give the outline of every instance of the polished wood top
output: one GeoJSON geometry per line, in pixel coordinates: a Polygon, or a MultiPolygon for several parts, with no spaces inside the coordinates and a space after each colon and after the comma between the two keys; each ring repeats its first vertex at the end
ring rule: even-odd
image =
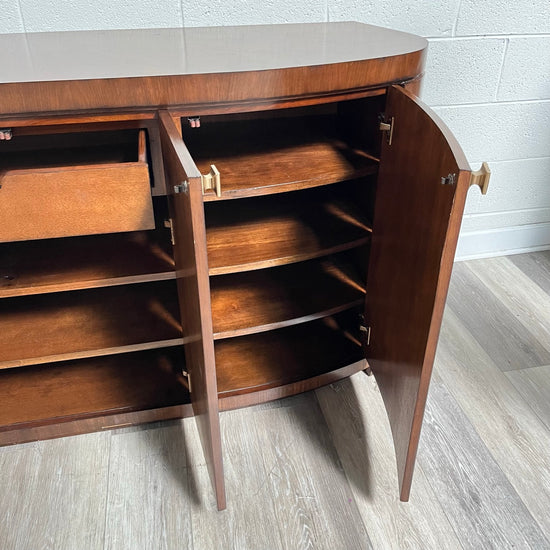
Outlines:
{"type": "Polygon", "coordinates": [[[54,115],[120,115],[123,111],[151,118],[159,108],[175,109],[181,116],[265,108],[284,103],[295,106],[344,95],[349,99],[395,83],[408,82],[419,77],[423,71],[427,41],[413,35],[358,23],[329,23],[173,29],[68,32],[0,35],[0,126],[11,127],[36,123],[36,118],[54,115]]]}
{"type": "Polygon", "coordinates": [[[354,22],[295,24],[199,28],[149,29],[10,34],[0,35],[0,83],[44,82],[57,81],[240,72],[332,64],[391,57],[424,50],[427,44],[426,40],[410,34],[354,22]]]}

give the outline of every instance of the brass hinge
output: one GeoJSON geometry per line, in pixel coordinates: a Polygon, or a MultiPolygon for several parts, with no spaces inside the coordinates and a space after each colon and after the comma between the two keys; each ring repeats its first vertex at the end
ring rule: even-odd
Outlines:
{"type": "Polygon", "coordinates": [[[170,217],[170,219],[164,221],[164,225],[165,227],[170,229],[171,238],[171,242],[172,246],[175,246],[175,241],[173,225],[173,221],[170,217]]]}
{"type": "Polygon", "coordinates": [[[215,165],[211,165],[209,173],[205,175],[201,175],[201,180],[203,192],[204,193],[208,191],[214,191],[217,197],[221,197],[221,180],[220,173],[215,165]]]}
{"type": "Polygon", "coordinates": [[[365,346],[369,346],[370,344],[371,332],[371,328],[370,326],[360,325],[361,336],[361,340],[362,342],[365,346]]]}
{"type": "Polygon", "coordinates": [[[455,185],[457,180],[457,174],[455,173],[450,173],[445,177],[441,177],[441,184],[444,185],[455,185]]]}
{"type": "Polygon", "coordinates": [[[487,163],[483,162],[481,167],[479,170],[471,172],[470,181],[469,186],[475,185],[479,186],[482,194],[485,195],[488,189],[491,172],[487,163]]]}
{"type": "Polygon", "coordinates": [[[187,382],[187,386],[189,393],[192,393],[191,377],[188,371],[182,369],[182,374],[186,380],[187,382]]]}
{"type": "Polygon", "coordinates": [[[187,193],[189,189],[189,181],[185,181],[180,184],[173,187],[174,193],[177,194],[183,193],[187,193]]]}
{"type": "Polygon", "coordinates": [[[392,144],[393,135],[394,127],[394,117],[390,117],[387,121],[383,113],[379,115],[379,130],[386,133],[386,140],[389,146],[392,144]]]}
{"type": "Polygon", "coordinates": [[[12,129],[10,128],[0,128],[0,140],[11,140],[13,136],[12,129]]]}
{"type": "MultiPolygon", "coordinates": [[[[364,324],[360,324],[360,339],[365,359],[367,359],[368,353],[367,348],[370,344],[371,332],[371,327],[364,324]]],[[[366,375],[371,376],[372,372],[370,367],[367,362],[367,367],[363,371],[366,375]]]]}

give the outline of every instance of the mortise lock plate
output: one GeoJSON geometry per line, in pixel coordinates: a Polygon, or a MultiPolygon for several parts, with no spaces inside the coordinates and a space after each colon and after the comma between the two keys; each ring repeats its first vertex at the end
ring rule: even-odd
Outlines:
{"type": "Polygon", "coordinates": [[[390,117],[387,121],[384,114],[379,114],[379,130],[386,133],[386,140],[389,146],[392,144],[393,135],[394,127],[394,117],[390,117]]]}
{"type": "Polygon", "coordinates": [[[485,195],[488,189],[491,172],[487,163],[483,162],[481,167],[479,170],[471,172],[470,181],[469,186],[475,185],[479,186],[482,194],[485,195]]]}
{"type": "Polygon", "coordinates": [[[221,177],[219,172],[215,165],[211,165],[209,173],[205,175],[201,175],[201,180],[203,192],[204,193],[208,191],[214,191],[217,197],[221,197],[221,177]]]}

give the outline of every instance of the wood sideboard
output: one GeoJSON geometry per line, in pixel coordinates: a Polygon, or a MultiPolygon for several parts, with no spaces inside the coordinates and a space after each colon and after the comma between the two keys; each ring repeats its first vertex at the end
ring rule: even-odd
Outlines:
{"type": "Polygon", "coordinates": [[[0,445],[195,415],[220,510],[225,504],[219,412],[304,392],[362,371],[373,372],[384,398],[394,438],[401,499],[408,500],[426,398],[467,189],[484,178],[472,177],[464,154],[447,128],[418,98],[427,42],[417,36],[357,23],[316,24],[0,35],[0,120],[0,158],[0,445]]]}

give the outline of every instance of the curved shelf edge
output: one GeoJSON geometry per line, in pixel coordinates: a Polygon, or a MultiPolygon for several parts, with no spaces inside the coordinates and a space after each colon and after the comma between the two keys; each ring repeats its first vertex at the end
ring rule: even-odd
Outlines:
{"type": "Polygon", "coordinates": [[[367,365],[365,358],[343,367],[303,380],[269,388],[259,387],[254,391],[243,394],[234,394],[237,390],[229,392],[221,392],[218,396],[219,409],[222,411],[235,409],[267,402],[287,397],[308,391],[339,381],[365,369],[367,365]]]}
{"type": "Polygon", "coordinates": [[[147,274],[132,276],[107,278],[65,283],[60,284],[56,283],[26,287],[7,287],[4,289],[0,289],[0,299],[45,294],[83,290],[99,288],[164,281],[177,279],[175,271],[168,271],[161,273],[147,274]]]}
{"type": "Polygon", "coordinates": [[[84,419],[81,415],[73,415],[61,417],[56,417],[43,421],[27,422],[14,424],[0,431],[0,447],[10,445],[57,438],[102,431],[142,424],[190,417],[194,416],[191,402],[183,404],[144,410],[133,410],[103,411],[99,413],[92,413],[84,419]]]}
{"type": "Polygon", "coordinates": [[[271,258],[260,261],[254,261],[254,262],[209,268],[209,275],[213,276],[244,272],[291,264],[318,258],[360,247],[369,243],[371,238],[369,233],[364,237],[330,247],[325,248],[293,255],[284,256],[279,258],[271,258]]]}
{"type": "Polygon", "coordinates": [[[325,310],[294,318],[266,324],[227,331],[214,333],[214,341],[265,332],[292,326],[312,321],[340,313],[354,308],[363,305],[364,301],[364,296],[360,299],[325,310]]]}
{"type": "Polygon", "coordinates": [[[331,185],[357,179],[378,173],[378,164],[374,164],[379,160],[372,157],[373,164],[368,166],[361,170],[356,170],[347,174],[343,174],[338,178],[328,177],[314,178],[307,180],[288,182],[284,182],[270,185],[229,190],[224,191],[222,178],[221,196],[219,197],[213,192],[205,193],[203,197],[203,202],[212,202],[245,198],[283,193],[296,191],[331,185]]]}
{"type": "Polygon", "coordinates": [[[138,351],[144,351],[164,348],[187,344],[190,340],[190,337],[183,337],[173,339],[147,342],[107,348],[95,349],[70,352],[60,354],[43,356],[14,360],[9,360],[0,362],[0,370],[40,365],[65,361],[107,356],[138,351]]]}

